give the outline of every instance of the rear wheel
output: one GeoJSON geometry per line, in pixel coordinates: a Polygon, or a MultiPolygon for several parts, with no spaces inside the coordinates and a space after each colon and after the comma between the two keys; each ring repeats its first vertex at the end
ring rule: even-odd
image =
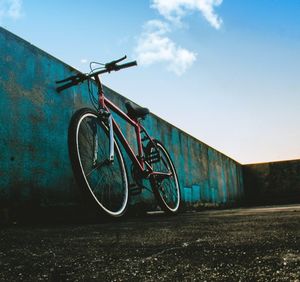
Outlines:
{"type": "Polygon", "coordinates": [[[128,201],[128,183],[126,170],[122,154],[116,141],[114,141],[114,161],[109,161],[109,131],[105,122],[101,120],[96,112],[90,109],[85,108],[76,112],[71,121],[69,129],[69,147],[70,157],[74,173],[77,181],[84,191],[102,211],[111,216],[118,217],[124,214],[128,201]]]}
{"type": "Polygon", "coordinates": [[[169,154],[163,145],[158,140],[153,140],[153,144],[151,141],[147,146],[146,153],[146,158],[150,163],[154,172],[160,172],[165,174],[159,175],[155,175],[150,176],[150,180],[153,191],[156,198],[160,207],[166,212],[172,214],[177,213],[180,207],[181,197],[179,183],[177,174],[171,158],[169,154]],[[167,173],[170,176],[166,176],[167,173]]]}

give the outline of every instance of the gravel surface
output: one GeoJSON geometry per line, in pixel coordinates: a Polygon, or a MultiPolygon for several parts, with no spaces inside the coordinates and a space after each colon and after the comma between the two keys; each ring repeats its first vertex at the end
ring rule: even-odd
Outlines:
{"type": "Polygon", "coordinates": [[[94,224],[58,224],[33,226],[25,225],[6,226],[0,230],[0,281],[7,281],[125,281],[300,281],[300,206],[289,206],[289,207],[241,209],[183,213],[173,217],[162,215],[155,215],[131,218],[125,218],[120,221],[94,224]]]}

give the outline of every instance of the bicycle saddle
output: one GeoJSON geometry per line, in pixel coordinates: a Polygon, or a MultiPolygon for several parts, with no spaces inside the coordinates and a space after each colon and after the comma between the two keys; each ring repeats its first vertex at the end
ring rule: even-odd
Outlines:
{"type": "Polygon", "coordinates": [[[127,113],[129,117],[134,119],[139,118],[145,118],[146,115],[150,113],[149,109],[148,108],[144,108],[134,104],[131,102],[127,101],[125,104],[126,108],[128,112],[127,113]]]}

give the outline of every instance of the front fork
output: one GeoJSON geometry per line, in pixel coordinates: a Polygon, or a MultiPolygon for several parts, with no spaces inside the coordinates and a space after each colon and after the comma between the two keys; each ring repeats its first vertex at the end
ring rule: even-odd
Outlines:
{"type": "Polygon", "coordinates": [[[109,154],[109,161],[112,162],[114,161],[114,133],[113,126],[112,115],[110,112],[108,118],[109,134],[109,149],[110,147],[109,154]]]}
{"type": "MultiPolygon", "coordinates": [[[[100,110],[99,112],[101,121],[104,120],[105,122],[105,126],[107,126],[109,131],[109,158],[106,160],[109,161],[111,164],[114,160],[114,138],[113,121],[111,113],[108,112],[104,110],[100,110]]],[[[93,132],[94,130],[93,135],[94,140],[93,142],[94,146],[93,159],[93,163],[94,167],[97,163],[98,155],[98,136],[97,127],[95,126],[93,132]]]]}

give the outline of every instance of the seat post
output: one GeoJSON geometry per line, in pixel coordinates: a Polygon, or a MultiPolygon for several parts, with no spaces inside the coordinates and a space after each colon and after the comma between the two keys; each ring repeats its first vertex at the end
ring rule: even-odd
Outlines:
{"type": "Polygon", "coordinates": [[[143,149],[141,137],[141,127],[139,121],[137,120],[136,126],[135,128],[137,140],[138,151],[138,155],[140,158],[141,164],[144,170],[143,154],[143,149]]]}

